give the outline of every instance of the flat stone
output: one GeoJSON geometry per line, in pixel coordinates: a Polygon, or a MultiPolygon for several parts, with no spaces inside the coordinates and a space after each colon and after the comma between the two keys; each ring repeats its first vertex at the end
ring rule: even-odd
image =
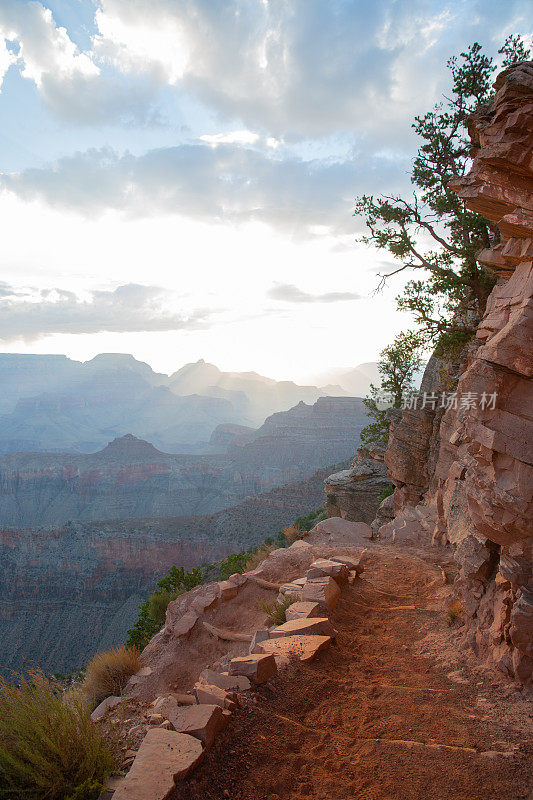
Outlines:
{"type": "Polygon", "coordinates": [[[306,602],[300,601],[291,605],[286,611],[286,620],[288,621],[300,619],[304,619],[316,617],[320,617],[322,614],[319,604],[315,602],[306,602]]]}
{"type": "Polygon", "coordinates": [[[115,707],[120,703],[122,698],[118,696],[109,696],[102,701],[92,712],[90,716],[92,721],[95,722],[103,717],[109,709],[113,709],[115,707]]]}
{"type": "Polygon", "coordinates": [[[249,652],[252,653],[255,645],[259,642],[267,640],[269,637],[269,630],[259,630],[254,633],[249,649],[249,652]]]}
{"type": "Polygon", "coordinates": [[[337,563],[343,564],[347,567],[349,571],[353,570],[357,570],[359,564],[359,560],[343,555],[338,556],[331,556],[329,560],[335,562],[339,562],[337,563]]]}
{"type": "Polygon", "coordinates": [[[302,585],[294,583],[295,582],[291,582],[286,584],[281,585],[279,591],[283,594],[297,594],[301,593],[302,585]]]}
{"type": "Polygon", "coordinates": [[[219,596],[223,601],[232,599],[236,597],[238,593],[238,586],[235,584],[228,580],[229,581],[223,581],[218,583],[219,596]]]}
{"type": "Polygon", "coordinates": [[[217,686],[197,682],[194,686],[194,691],[198,704],[203,704],[216,705],[222,708],[226,707],[227,701],[233,699],[228,697],[228,693],[223,689],[217,686]]]}
{"type": "Polygon", "coordinates": [[[206,669],[201,672],[199,682],[218,687],[221,689],[229,691],[247,691],[251,686],[249,679],[244,676],[240,676],[236,675],[232,676],[224,673],[218,673],[213,670],[206,669]]]}
{"type": "Polygon", "coordinates": [[[306,574],[306,578],[309,579],[325,576],[330,576],[340,581],[346,581],[348,577],[348,568],[345,564],[326,559],[319,559],[312,563],[306,574]]]}
{"type": "Polygon", "coordinates": [[[248,581],[247,576],[239,573],[235,573],[230,575],[228,580],[232,583],[239,587],[244,585],[248,581]]]}
{"type": "MultiPolygon", "coordinates": [[[[277,672],[277,664],[272,654],[249,654],[248,656],[238,657],[231,660],[229,667],[229,671],[230,675],[242,675],[247,677],[253,682],[257,684],[265,683],[269,678],[277,672]]],[[[255,645],[259,647],[266,642],[255,645]]]]}
{"type": "Polygon", "coordinates": [[[333,578],[328,576],[323,578],[316,578],[308,580],[302,591],[302,601],[315,602],[331,611],[334,609],[341,595],[341,591],[338,585],[333,578]]]}
{"type": "Polygon", "coordinates": [[[113,800],[165,800],[174,789],[176,781],[183,779],[201,762],[204,752],[201,742],[193,736],[159,728],[149,729],[143,740],[130,770],[113,795],[113,800]]]}
{"type": "Polygon", "coordinates": [[[298,657],[300,661],[307,663],[311,661],[323,650],[329,647],[332,641],[332,637],[324,635],[292,635],[273,639],[260,643],[256,647],[256,651],[265,654],[272,654],[280,664],[284,664],[288,663],[291,657],[298,657]]]}
{"type": "Polygon", "coordinates": [[[195,611],[190,610],[183,615],[183,616],[176,620],[172,626],[172,635],[179,637],[185,637],[189,635],[198,620],[198,616],[195,611]]]}
{"type": "Polygon", "coordinates": [[[209,592],[211,593],[199,595],[195,598],[191,604],[191,608],[198,614],[202,614],[207,609],[214,605],[218,598],[216,594],[209,592]]]}
{"type": "Polygon", "coordinates": [[[177,707],[169,716],[169,721],[175,731],[185,734],[191,735],[202,742],[207,749],[211,746],[217,734],[227,723],[227,719],[223,714],[222,708],[218,705],[203,704],[186,707],[177,707]]]}
{"type": "Polygon", "coordinates": [[[313,618],[309,619],[300,619],[292,620],[274,628],[270,632],[270,639],[290,636],[295,635],[318,635],[336,637],[336,632],[328,618],[313,618]]]}

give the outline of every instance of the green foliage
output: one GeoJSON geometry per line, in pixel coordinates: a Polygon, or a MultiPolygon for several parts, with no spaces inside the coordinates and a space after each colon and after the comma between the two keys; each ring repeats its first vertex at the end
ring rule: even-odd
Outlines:
{"type": "Polygon", "coordinates": [[[297,528],[301,531],[309,532],[317,523],[327,518],[324,508],[321,507],[305,516],[298,517],[293,524],[297,528]]]}
{"type": "Polygon", "coordinates": [[[142,650],[153,636],[158,632],[164,623],[166,611],[168,604],[182,593],[188,591],[204,582],[206,569],[197,568],[187,571],[183,568],[173,565],[165,576],[158,581],[156,590],[139,608],[139,616],[132,629],[128,630],[128,637],[126,641],[126,647],[142,650]]]}
{"type": "Polygon", "coordinates": [[[98,729],[90,720],[88,709],[79,697],[71,697],[67,703],[49,680],[38,672],[26,676],[18,674],[11,683],[0,678],[0,798],[11,800],[94,800],[96,788],[111,772],[114,766],[114,758],[98,729]]]}
{"type": "Polygon", "coordinates": [[[298,595],[291,595],[287,594],[281,602],[275,602],[271,604],[265,601],[258,602],[259,607],[267,614],[273,624],[277,626],[282,625],[286,620],[286,611],[293,603],[298,602],[299,598],[298,595]]]}
{"type": "Polygon", "coordinates": [[[378,499],[379,503],[382,503],[385,499],[393,494],[395,489],[394,485],[391,483],[381,492],[378,499]]]}
{"type": "Polygon", "coordinates": [[[372,384],[369,396],[363,401],[371,421],[361,432],[360,438],[363,446],[370,446],[378,444],[387,444],[389,433],[389,421],[386,409],[380,408],[379,401],[381,396],[385,396],[389,400],[392,407],[400,408],[403,396],[413,390],[413,381],[416,371],[422,366],[422,353],[424,346],[424,338],[421,332],[408,331],[398,334],[394,341],[381,351],[378,363],[381,385],[379,389],[372,384]]]}
{"type": "Polygon", "coordinates": [[[89,779],[75,789],[73,793],[68,796],[67,800],[98,800],[103,790],[103,785],[99,782],[89,779]]]}
{"type": "MultiPolygon", "coordinates": [[[[496,67],[492,58],[484,54],[477,41],[459,56],[450,58],[447,63],[451,76],[451,92],[430,111],[414,119],[413,127],[421,141],[411,172],[413,195],[408,199],[398,196],[375,197],[364,195],[355,201],[355,216],[363,216],[369,232],[362,240],[388,252],[399,262],[399,266],[381,277],[380,288],[393,275],[406,269],[420,270],[421,277],[408,282],[403,292],[397,299],[399,309],[410,311],[430,342],[437,346],[441,354],[449,352],[473,335],[495,281],[493,273],[477,262],[477,253],[499,241],[499,232],[495,225],[467,209],[450,184],[451,180],[465,175],[470,167],[470,141],[466,126],[469,115],[492,97],[492,77],[496,67]]],[[[519,36],[509,36],[498,52],[504,55],[503,66],[509,66],[531,55],[519,36]]]]}
{"type": "Polygon", "coordinates": [[[225,560],[221,562],[219,572],[221,581],[229,578],[229,576],[235,573],[243,574],[247,567],[247,563],[252,555],[256,552],[258,548],[252,548],[248,550],[229,555],[225,560]]]}

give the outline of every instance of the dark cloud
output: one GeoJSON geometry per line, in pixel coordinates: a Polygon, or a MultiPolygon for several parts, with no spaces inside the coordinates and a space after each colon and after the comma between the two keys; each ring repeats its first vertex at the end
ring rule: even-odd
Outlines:
{"type": "Polygon", "coordinates": [[[153,150],[141,156],[119,155],[109,149],[91,150],[61,159],[53,167],[28,169],[21,173],[0,175],[0,186],[27,200],[40,198],[55,206],[92,215],[111,209],[118,209],[132,215],[147,216],[164,212],[174,212],[205,221],[255,221],[264,222],[294,233],[318,233],[325,228],[338,233],[351,233],[357,229],[353,215],[353,201],[356,194],[363,192],[370,182],[377,189],[392,191],[405,184],[404,163],[370,158],[344,161],[317,160],[307,161],[294,157],[278,157],[235,144],[196,144],[153,150]]]}
{"type": "Polygon", "coordinates": [[[350,301],[360,299],[360,295],[349,292],[329,292],[318,294],[314,294],[306,292],[294,285],[288,284],[277,283],[268,291],[267,296],[271,299],[297,304],[306,303],[332,303],[344,301],[350,301]]]}
{"type": "Polygon", "coordinates": [[[205,327],[208,313],[200,310],[188,314],[169,311],[162,306],[163,296],[169,293],[159,287],[127,284],[110,291],[93,291],[89,300],[82,300],[71,292],[57,289],[39,291],[35,290],[22,291],[13,289],[4,283],[0,285],[0,341],[10,341],[21,339],[33,341],[51,334],[64,333],[74,334],[108,332],[167,331],[205,327]]]}

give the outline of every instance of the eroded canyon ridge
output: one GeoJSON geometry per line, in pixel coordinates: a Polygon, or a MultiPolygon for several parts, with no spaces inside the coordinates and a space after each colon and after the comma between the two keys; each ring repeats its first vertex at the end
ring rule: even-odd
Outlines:
{"type": "MultiPolygon", "coordinates": [[[[470,173],[452,184],[469,209],[478,212],[497,225],[502,240],[479,255],[479,260],[493,269],[498,278],[475,338],[459,362],[430,359],[419,391],[438,395],[455,387],[458,397],[479,398],[496,394],[496,404],[475,402],[445,409],[431,407],[407,409],[394,420],[385,459],[389,475],[396,487],[393,499],[384,502],[397,517],[381,528],[384,536],[393,532],[396,540],[414,541],[421,531],[438,543],[451,543],[460,572],[455,584],[466,621],[466,640],[475,652],[511,677],[527,683],[533,678],[533,423],[533,348],[532,344],[533,324],[533,62],[524,62],[499,74],[492,102],[471,117],[469,125],[474,159],[470,173]]],[[[340,515],[356,519],[359,467],[353,476],[347,472],[328,479],[329,504],[340,515]]],[[[376,523],[386,522],[386,515],[381,512],[376,523]]]]}

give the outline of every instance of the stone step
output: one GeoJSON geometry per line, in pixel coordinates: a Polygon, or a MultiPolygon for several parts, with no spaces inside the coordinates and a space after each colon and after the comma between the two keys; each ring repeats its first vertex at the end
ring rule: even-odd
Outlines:
{"type": "Polygon", "coordinates": [[[290,661],[291,657],[298,657],[300,661],[307,663],[313,660],[320,652],[329,647],[332,641],[332,637],[324,635],[293,635],[272,639],[256,644],[257,652],[265,654],[272,654],[279,664],[286,664],[290,661]]]}
{"type": "Polygon", "coordinates": [[[341,595],[341,591],[334,579],[329,577],[309,579],[304,587],[302,591],[301,600],[305,602],[314,602],[331,612],[334,609],[341,595]]]}
{"type": "Polygon", "coordinates": [[[229,671],[230,675],[242,675],[250,679],[253,683],[260,684],[264,683],[277,672],[277,666],[274,657],[269,654],[256,653],[232,659],[229,666],[229,671]]]}
{"type": "Polygon", "coordinates": [[[328,618],[319,617],[321,618],[302,619],[290,620],[279,626],[270,630],[270,639],[273,639],[295,635],[321,635],[335,637],[336,633],[328,618]]]}
{"type": "Polygon", "coordinates": [[[185,778],[203,759],[204,749],[200,740],[190,735],[159,728],[151,728],[147,733],[140,746],[131,768],[114,793],[113,800],[165,800],[174,789],[176,781],[185,778]]]}
{"type": "Polygon", "coordinates": [[[322,613],[319,604],[315,602],[308,602],[298,601],[290,606],[286,611],[286,619],[287,621],[299,619],[303,619],[316,617],[320,617],[322,613]]]}

